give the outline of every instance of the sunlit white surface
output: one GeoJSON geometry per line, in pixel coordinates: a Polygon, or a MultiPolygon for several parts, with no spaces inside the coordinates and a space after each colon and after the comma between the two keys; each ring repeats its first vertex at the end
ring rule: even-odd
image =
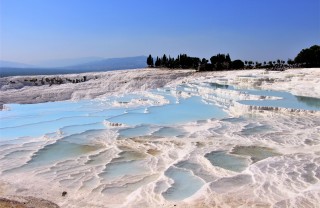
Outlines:
{"type": "Polygon", "coordinates": [[[244,198],[252,204],[261,204],[266,206],[294,204],[301,206],[309,204],[315,205],[320,194],[320,164],[319,151],[320,143],[319,132],[320,120],[317,112],[320,111],[319,99],[310,97],[295,96],[287,92],[262,90],[219,83],[221,79],[207,79],[150,91],[112,96],[108,96],[90,100],[51,102],[38,104],[13,104],[7,105],[8,110],[0,112],[1,123],[0,134],[0,162],[1,178],[16,184],[17,187],[28,187],[30,181],[39,181],[32,186],[32,190],[37,191],[47,183],[54,184],[49,188],[52,192],[66,190],[71,193],[69,204],[89,206],[91,202],[84,200],[78,202],[78,196],[89,198],[94,202],[93,206],[100,206],[106,203],[117,206],[136,205],[155,205],[178,203],[196,203],[204,200],[211,204],[225,205],[229,203],[233,206],[242,205],[244,198]],[[277,113],[270,116],[267,112],[273,112],[273,108],[302,110],[306,114],[277,113]],[[260,110],[256,115],[243,110],[253,106],[268,107],[266,113],[260,110]],[[22,182],[12,178],[23,178],[29,179],[22,182]],[[233,113],[239,109],[240,115],[233,113]]]}

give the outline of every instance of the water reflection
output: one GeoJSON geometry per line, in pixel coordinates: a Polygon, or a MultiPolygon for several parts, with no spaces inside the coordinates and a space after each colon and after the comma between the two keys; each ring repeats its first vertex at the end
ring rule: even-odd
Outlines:
{"type": "Polygon", "coordinates": [[[320,99],[318,98],[309,97],[301,96],[295,96],[299,102],[302,102],[311,107],[313,107],[320,108],[320,99]]]}

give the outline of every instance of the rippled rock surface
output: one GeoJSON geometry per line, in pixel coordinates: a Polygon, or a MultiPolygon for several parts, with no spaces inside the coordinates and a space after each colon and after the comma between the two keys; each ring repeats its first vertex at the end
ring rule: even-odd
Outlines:
{"type": "Polygon", "coordinates": [[[92,99],[31,104],[5,104],[6,110],[0,112],[1,123],[0,130],[0,192],[5,196],[34,196],[51,201],[62,207],[170,207],[174,206],[189,207],[199,206],[204,207],[317,207],[320,196],[320,109],[319,98],[310,96],[296,96],[288,92],[259,89],[267,84],[281,82],[272,76],[243,74],[235,77],[207,76],[188,78],[177,83],[156,89],[115,95],[107,95],[92,99]]]}

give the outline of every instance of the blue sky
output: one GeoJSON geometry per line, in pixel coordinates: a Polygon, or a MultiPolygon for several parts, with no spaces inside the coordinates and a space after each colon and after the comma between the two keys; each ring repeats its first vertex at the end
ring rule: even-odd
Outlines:
{"type": "Polygon", "coordinates": [[[85,57],[121,57],[151,54],[155,55],[170,54],[175,56],[180,53],[186,53],[193,56],[209,58],[218,53],[230,53],[232,59],[238,59],[258,61],[268,60],[294,58],[300,50],[315,44],[320,44],[320,0],[178,0],[0,0],[0,59],[28,63],[34,63],[43,60],[85,57]]]}

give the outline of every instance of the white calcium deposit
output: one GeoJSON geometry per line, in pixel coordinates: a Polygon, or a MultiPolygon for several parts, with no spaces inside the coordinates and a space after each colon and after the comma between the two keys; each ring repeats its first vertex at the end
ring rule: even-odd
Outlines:
{"type": "MultiPolygon", "coordinates": [[[[34,86],[27,81],[36,77],[9,77],[0,79],[1,89],[1,101],[4,105],[4,110],[0,112],[1,123],[0,132],[0,197],[21,196],[33,196],[52,201],[62,207],[319,207],[320,187],[320,69],[294,69],[281,72],[254,70],[211,72],[175,71],[155,69],[140,69],[76,75],[60,75],[61,79],[79,79],[86,75],[86,81],[78,83],[47,84],[34,86]],[[34,103],[32,104],[14,104],[12,103],[34,103]]],[[[36,76],[37,80],[41,79],[48,76],[36,76]]]]}

